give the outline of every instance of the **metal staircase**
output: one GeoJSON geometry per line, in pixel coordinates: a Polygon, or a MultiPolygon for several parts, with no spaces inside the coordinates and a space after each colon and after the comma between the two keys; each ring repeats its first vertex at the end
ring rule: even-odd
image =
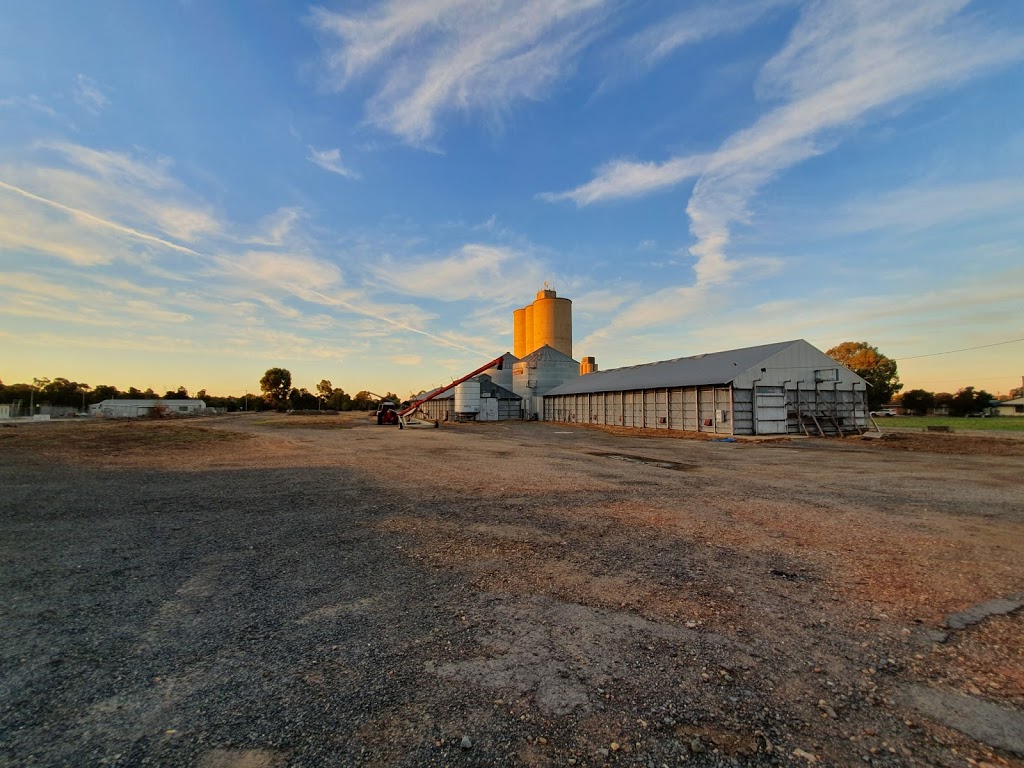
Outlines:
{"type": "MultiPolygon", "coordinates": [[[[867,431],[866,427],[858,426],[857,401],[855,396],[851,399],[840,397],[846,392],[838,392],[831,390],[821,391],[816,388],[812,390],[787,390],[787,412],[795,420],[799,430],[808,436],[832,436],[861,435],[867,431]],[[794,400],[789,400],[790,395],[795,395],[794,400]]],[[[863,421],[867,422],[867,413],[863,421]]]]}

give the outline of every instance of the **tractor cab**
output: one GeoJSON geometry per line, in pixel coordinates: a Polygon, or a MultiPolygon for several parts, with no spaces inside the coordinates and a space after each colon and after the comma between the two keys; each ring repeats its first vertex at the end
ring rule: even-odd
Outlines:
{"type": "Polygon", "coordinates": [[[390,400],[384,400],[379,403],[376,413],[377,425],[393,425],[399,422],[397,404],[390,400]]]}

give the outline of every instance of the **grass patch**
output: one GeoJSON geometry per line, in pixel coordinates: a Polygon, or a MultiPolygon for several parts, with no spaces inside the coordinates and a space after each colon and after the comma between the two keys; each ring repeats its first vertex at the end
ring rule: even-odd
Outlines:
{"type": "Polygon", "coordinates": [[[930,426],[947,426],[956,431],[967,430],[980,430],[998,432],[1024,432],[1024,418],[1006,417],[973,418],[959,417],[927,416],[923,417],[909,416],[884,417],[874,417],[880,429],[893,428],[915,428],[924,429],[930,426]]]}

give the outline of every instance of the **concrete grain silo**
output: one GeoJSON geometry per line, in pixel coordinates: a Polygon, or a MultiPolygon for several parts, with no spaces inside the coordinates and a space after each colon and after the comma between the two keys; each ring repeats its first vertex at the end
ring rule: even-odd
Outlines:
{"type": "Polygon", "coordinates": [[[596,358],[592,356],[586,356],[581,359],[580,370],[580,376],[599,371],[598,370],[598,366],[596,362],[596,358]]]}
{"type": "Polygon", "coordinates": [[[517,353],[517,357],[523,358],[537,348],[533,343],[534,335],[534,310],[533,303],[524,307],[524,344],[522,354],[517,353]]]}
{"type": "Polygon", "coordinates": [[[528,341],[526,335],[526,307],[514,310],[513,317],[514,330],[513,337],[513,354],[519,359],[530,352],[526,348],[528,341]]]}
{"type": "Polygon", "coordinates": [[[537,297],[533,305],[532,317],[531,352],[547,345],[568,357],[572,358],[572,303],[570,299],[558,298],[554,290],[544,289],[537,293],[537,297]]]}

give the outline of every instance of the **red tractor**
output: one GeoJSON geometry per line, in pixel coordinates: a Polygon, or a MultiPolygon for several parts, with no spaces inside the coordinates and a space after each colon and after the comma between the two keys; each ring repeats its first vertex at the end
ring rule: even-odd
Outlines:
{"type": "Polygon", "coordinates": [[[377,425],[394,425],[399,423],[398,407],[392,400],[382,400],[379,404],[376,413],[377,425]]]}

